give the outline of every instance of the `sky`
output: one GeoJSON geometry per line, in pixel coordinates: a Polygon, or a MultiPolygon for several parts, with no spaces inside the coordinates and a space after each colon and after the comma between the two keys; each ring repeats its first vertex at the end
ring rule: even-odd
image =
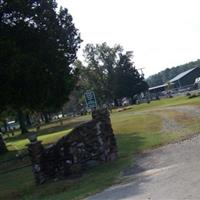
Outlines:
{"type": "Polygon", "coordinates": [[[143,70],[146,78],[162,70],[200,59],[200,11],[199,13],[200,4],[200,0],[57,0],[58,5],[64,7],[68,8],[70,14],[72,15],[76,28],[78,28],[81,34],[81,38],[84,40],[78,53],[78,58],[82,60],[82,50],[87,43],[91,43],[95,44],[105,42],[111,46],[118,44],[122,45],[125,51],[134,51],[134,56],[133,60],[137,69],[144,68],[143,70]]]}

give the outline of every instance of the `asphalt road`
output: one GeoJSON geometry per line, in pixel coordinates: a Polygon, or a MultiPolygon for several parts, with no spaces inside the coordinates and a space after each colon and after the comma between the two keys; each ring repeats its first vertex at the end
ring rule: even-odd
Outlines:
{"type": "Polygon", "coordinates": [[[170,144],[165,146],[141,155],[136,158],[136,165],[132,168],[127,170],[124,174],[122,183],[111,187],[102,192],[88,198],[88,200],[200,200],[200,135],[199,135],[187,140],[174,144],[170,144]]]}

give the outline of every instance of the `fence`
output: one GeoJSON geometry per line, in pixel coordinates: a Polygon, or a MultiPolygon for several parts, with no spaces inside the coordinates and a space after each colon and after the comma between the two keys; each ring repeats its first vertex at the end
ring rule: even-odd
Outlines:
{"type": "Polygon", "coordinates": [[[27,152],[26,154],[20,155],[20,154],[13,158],[8,159],[1,161],[0,162],[0,176],[5,174],[13,172],[27,167],[30,167],[31,165],[30,159],[27,157],[29,156],[27,152]],[[16,165],[17,162],[18,166],[13,168],[13,167],[11,166],[16,165]],[[26,159],[27,158],[29,159],[26,159]]]}

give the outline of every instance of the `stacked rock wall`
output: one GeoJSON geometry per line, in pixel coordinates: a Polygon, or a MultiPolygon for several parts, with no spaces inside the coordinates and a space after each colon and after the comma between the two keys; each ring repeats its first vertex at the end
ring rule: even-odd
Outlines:
{"type": "Polygon", "coordinates": [[[55,178],[66,177],[72,174],[75,174],[80,172],[84,169],[103,162],[114,161],[117,157],[117,146],[114,134],[112,129],[111,122],[109,116],[109,112],[105,109],[103,110],[97,110],[92,113],[92,120],[83,124],[78,126],[67,135],[62,138],[56,143],[52,146],[44,150],[41,161],[41,169],[43,172],[46,179],[55,178]]]}

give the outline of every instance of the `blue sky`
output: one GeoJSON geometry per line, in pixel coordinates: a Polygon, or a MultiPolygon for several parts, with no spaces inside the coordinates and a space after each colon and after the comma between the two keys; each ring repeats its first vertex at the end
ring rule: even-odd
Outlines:
{"type": "MultiPolygon", "coordinates": [[[[168,68],[196,60],[200,57],[200,11],[199,13],[200,4],[200,0],[57,0],[59,6],[67,7],[73,17],[76,27],[80,30],[83,41],[82,48],[88,43],[99,43],[106,42],[110,45],[121,44],[125,50],[134,52],[134,61],[137,68],[144,68],[145,77],[156,73],[168,67],[168,68]]],[[[82,49],[78,53],[79,58],[82,59],[82,49]]]]}

